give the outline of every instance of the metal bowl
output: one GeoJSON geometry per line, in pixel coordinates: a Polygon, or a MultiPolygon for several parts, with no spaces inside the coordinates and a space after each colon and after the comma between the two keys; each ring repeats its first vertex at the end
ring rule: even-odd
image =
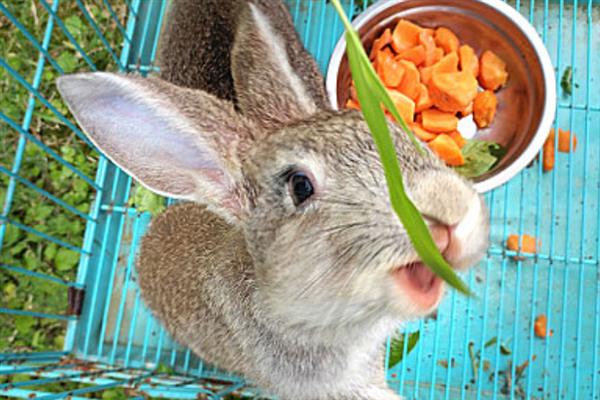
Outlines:
{"type": "MultiPolygon", "coordinates": [[[[509,75],[508,83],[497,93],[498,107],[495,119],[490,127],[477,132],[476,139],[496,141],[507,149],[507,153],[493,169],[474,180],[476,189],[482,193],[502,185],[531,163],[542,147],[553,121],[556,105],[556,88],[554,70],[545,46],[533,27],[513,8],[499,0],[382,0],[373,5],[352,22],[358,32],[366,49],[370,49],[372,42],[388,27],[393,28],[399,19],[404,18],[423,26],[433,28],[444,26],[454,31],[462,42],[471,45],[479,56],[486,49],[492,50],[506,62],[509,75]]],[[[351,77],[345,50],[345,41],[342,37],[334,50],[327,72],[326,86],[333,108],[342,108],[349,97],[351,77]]]]}

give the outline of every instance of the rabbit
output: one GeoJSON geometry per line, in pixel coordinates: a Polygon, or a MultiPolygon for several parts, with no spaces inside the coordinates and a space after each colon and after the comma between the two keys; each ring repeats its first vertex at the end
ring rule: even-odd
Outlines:
{"type": "MultiPolygon", "coordinates": [[[[67,75],[58,79],[57,88],[85,134],[113,162],[154,192],[184,201],[154,219],[142,241],[136,267],[143,299],[174,339],[211,364],[243,376],[269,394],[285,400],[389,400],[401,398],[386,386],[384,370],[384,342],[403,323],[434,313],[446,290],[445,284],[422,263],[391,206],[384,173],[372,136],[359,111],[330,109],[317,65],[303,48],[281,1],[231,1],[196,7],[199,22],[209,20],[216,4],[233,12],[223,21],[233,42],[218,51],[229,52],[229,66],[223,64],[224,57],[214,57],[217,64],[192,66],[193,73],[176,70],[195,62],[193,54],[178,67],[176,61],[163,61],[162,79],[100,72],[67,75]],[[200,76],[207,69],[220,70],[226,81],[216,84],[200,76]]],[[[454,268],[462,271],[480,261],[488,247],[489,217],[484,201],[471,184],[447,167],[426,148],[424,156],[394,123],[388,122],[405,183],[405,190],[425,219],[438,248],[454,268]]],[[[174,28],[167,26],[164,40],[192,40],[174,34],[174,28]]],[[[179,57],[174,47],[161,49],[161,56],[179,57]]],[[[176,7],[170,12],[177,24],[176,7]]]]}

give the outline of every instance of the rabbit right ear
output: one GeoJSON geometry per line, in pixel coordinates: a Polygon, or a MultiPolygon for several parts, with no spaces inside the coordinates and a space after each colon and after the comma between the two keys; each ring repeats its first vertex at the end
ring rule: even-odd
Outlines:
{"type": "Polygon", "coordinates": [[[245,209],[246,199],[239,187],[243,185],[238,155],[240,147],[252,140],[251,123],[238,115],[231,104],[201,91],[181,88],[158,79],[129,76],[107,73],[86,73],[64,76],[58,79],[58,89],[69,108],[89,138],[107,157],[150,189],[160,194],[176,198],[191,200],[207,205],[210,209],[233,222],[240,219],[245,209]]]}
{"type": "Polygon", "coordinates": [[[232,68],[237,104],[242,113],[256,122],[264,128],[274,128],[292,121],[305,118],[328,106],[322,77],[315,62],[302,45],[294,29],[290,16],[282,2],[268,0],[259,5],[248,2],[238,21],[238,27],[231,56],[232,68]]]}

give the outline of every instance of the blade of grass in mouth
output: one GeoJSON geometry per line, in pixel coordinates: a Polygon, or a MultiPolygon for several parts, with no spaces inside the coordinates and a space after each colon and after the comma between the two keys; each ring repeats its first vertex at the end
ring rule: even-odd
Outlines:
{"type": "Polygon", "coordinates": [[[346,50],[352,77],[356,87],[356,91],[363,115],[372,135],[381,159],[393,209],[406,230],[417,253],[423,262],[438,276],[452,287],[467,295],[471,295],[469,288],[458,276],[444,258],[435,244],[428,228],[421,215],[406,193],[394,144],[390,135],[385,114],[381,106],[383,104],[399,124],[401,128],[409,137],[420,154],[424,155],[424,151],[412,132],[400,115],[383,84],[375,72],[365,52],[357,32],[353,29],[338,0],[331,0],[336,9],[346,29],[346,50]]]}

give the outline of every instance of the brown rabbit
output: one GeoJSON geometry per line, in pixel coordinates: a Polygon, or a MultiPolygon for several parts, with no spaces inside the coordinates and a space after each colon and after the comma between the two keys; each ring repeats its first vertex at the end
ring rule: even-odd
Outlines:
{"type": "MultiPolygon", "coordinates": [[[[174,338],[210,363],[241,374],[280,399],[392,400],[400,398],[386,387],[383,372],[383,342],[402,322],[430,314],[442,300],[445,284],[420,262],[404,229],[391,208],[383,171],[367,125],[358,112],[327,110],[321,75],[301,45],[281,2],[210,2],[194,12],[217,13],[218,5],[234,11],[209,29],[229,29],[224,35],[234,42],[217,50],[230,54],[231,72],[221,71],[223,57],[214,57],[210,65],[197,67],[192,53],[183,63],[163,61],[163,77],[181,86],[158,79],[102,73],[72,75],[60,78],[58,88],[87,135],[108,157],[149,188],[161,194],[193,202],[171,207],[153,222],[143,242],[137,265],[143,298],[174,338]],[[213,88],[210,79],[197,77],[207,71],[207,75],[222,73],[228,80],[213,88]],[[191,62],[197,70],[191,76],[185,69],[191,62]]],[[[471,185],[428,152],[422,157],[395,124],[390,124],[408,193],[425,217],[438,246],[452,266],[461,270],[479,261],[488,245],[488,214],[483,202],[471,185]]],[[[166,40],[187,40],[171,26],[166,29],[166,40]]],[[[164,42],[162,56],[179,57],[174,45],[165,51],[164,42]]],[[[181,17],[176,6],[172,11],[174,25],[181,17]]],[[[210,59],[210,44],[199,52],[210,59]]],[[[202,41],[211,35],[197,34],[202,41]]],[[[198,19],[208,22],[210,14],[198,19]]]]}

